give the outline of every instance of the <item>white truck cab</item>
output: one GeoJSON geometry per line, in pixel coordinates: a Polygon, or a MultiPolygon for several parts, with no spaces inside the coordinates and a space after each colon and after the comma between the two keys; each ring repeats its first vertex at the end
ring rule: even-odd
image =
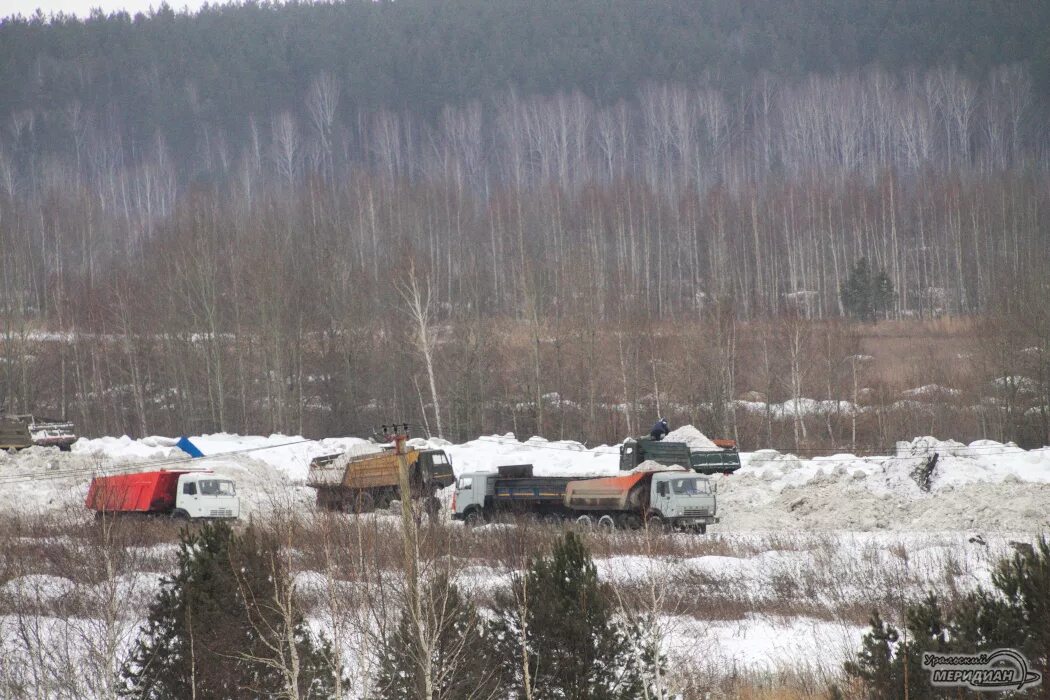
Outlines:
{"type": "Polygon", "coordinates": [[[239,518],[239,502],[234,482],[229,479],[220,478],[213,473],[185,473],[178,477],[174,515],[191,519],[210,518],[239,518]]]}
{"type": "Polygon", "coordinates": [[[669,471],[654,474],[652,481],[649,506],[652,511],[659,513],[665,522],[699,529],[706,532],[706,524],[718,522],[716,497],[717,485],[710,478],[690,472],[669,471]]]}

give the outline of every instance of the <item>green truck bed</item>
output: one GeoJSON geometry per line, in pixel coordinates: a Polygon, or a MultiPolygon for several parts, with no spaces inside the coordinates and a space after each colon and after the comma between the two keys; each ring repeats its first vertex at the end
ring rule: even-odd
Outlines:
{"type": "Polygon", "coordinates": [[[656,441],[648,438],[626,440],[621,447],[620,469],[626,471],[636,467],[645,461],[652,461],[669,466],[676,465],[690,468],[696,472],[704,474],[729,473],[736,471],[741,465],[739,452],[735,447],[710,451],[692,451],[686,443],[678,442],[656,441]]]}

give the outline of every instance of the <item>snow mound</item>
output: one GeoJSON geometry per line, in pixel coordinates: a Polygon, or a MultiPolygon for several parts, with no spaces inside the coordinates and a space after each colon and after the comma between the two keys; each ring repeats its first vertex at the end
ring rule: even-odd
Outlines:
{"type": "Polygon", "coordinates": [[[645,460],[627,473],[643,473],[669,471],[688,471],[684,467],[677,465],[668,466],[652,460],[645,460]]]}
{"type": "Polygon", "coordinates": [[[4,593],[18,600],[28,600],[40,602],[48,602],[60,599],[71,594],[77,586],[72,580],[60,576],[41,574],[30,574],[9,580],[0,589],[4,593]]]}
{"type": "Polygon", "coordinates": [[[686,443],[692,451],[716,451],[721,449],[717,445],[701,432],[692,425],[687,424],[676,429],[667,434],[664,438],[665,441],[686,443]]]}

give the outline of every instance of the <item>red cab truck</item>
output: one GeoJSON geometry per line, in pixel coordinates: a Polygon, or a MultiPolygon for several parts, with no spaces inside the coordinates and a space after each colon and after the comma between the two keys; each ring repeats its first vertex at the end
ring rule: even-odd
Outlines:
{"type": "Polygon", "coordinates": [[[190,519],[235,518],[239,517],[239,503],[234,482],[206,471],[161,470],[95,477],[90,485],[85,505],[98,515],[135,513],[154,515],[168,515],[179,518],[190,519]]]}

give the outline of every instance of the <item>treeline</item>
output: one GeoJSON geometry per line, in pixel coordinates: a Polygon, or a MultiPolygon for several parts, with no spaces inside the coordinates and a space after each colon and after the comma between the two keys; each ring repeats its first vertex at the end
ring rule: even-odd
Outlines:
{"type": "MultiPolygon", "coordinates": [[[[710,89],[650,84],[634,100],[603,109],[579,93],[526,97],[507,92],[498,105],[448,106],[434,128],[406,113],[361,114],[352,127],[336,120],[337,86],[325,75],[314,81],[309,104],[314,120],[303,124],[286,111],[253,126],[253,140],[239,151],[221,134],[204,129],[194,150],[216,171],[212,183],[182,184],[168,144],[159,134],[145,151],[128,151],[116,132],[82,116],[67,148],[2,159],[34,138],[32,121],[0,154],[4,295],[18,311],[50,318],[49,290],[57,277],[95,284],[115,267],[131,267],[187,229],[220,226],[264,241],[276,229],[295,235],[297,256],[317,256],[344,267],[358,284],[407,250],[427,264],[442,304],[480,307],[485,313],[524,314],[524,279],[548,296],[544,306],[572,304],[570,288],[582,265],[604,310],[638,299],[656,316],[699,310],[713,298],[732,297],[746,317],[774,313],[802,301],[806,315],[840,315],[839,290],[848,265],[863,256],[887,271],[898,292],[891,316],[981,312],[1010,279],[1046,269],[1045,203],[1050,140],[1027,73],[1017,66],[997,70],[977,85],[955,70],[939,69],[898,82],[880,71],[781,85],[762,79],[741,99],[710,89]]],[[[385,293],[373,285],[354,291],[371,297],[385,293]]]]}
{"type": "Polygon", "coordinates": [[[0,21],[0,121],[36,114],[42,141],[55,142],[63,130],[59,114],[78,107],[118,131],[128,150],[143,150],[160,132],[182,166],[198,167],[194,151],[203,130],[221,134],[235,151],[251,139],[250,116],[260,120],[285,110],[308,116],[303,106],[312,80],[323,72],[332,76],[341,94],[334,107],[340,121],[351,124],[359,113],[385,108],[434,119],[446,104],[489,99],[513,86],[525,94],[579,91],[604,105],[631,98],[648,82],[707,82],[737,95],[762,73],[791,82],[816,74],[848,73],[878,64],[895,75],[936,66],[956,66],[977,80],[997,65],[1021,63],[1031,68],[1041,96],[1050,93],[1050,8],[1039,2],[846,0],[831,7],[818,0],[760,3],[725,0],[631,2],[627,0],[533,3],[514,0],[441,2],[352,0],[338,3],[249,3],[239,7],[213,7],[192,14],[176,13],[164,5],[152,15],[96,14],[87,19],[33,17],[0,21]]]}
{"type": "Polygon", "coordinates": [[[938,407],[923,432],[1039,442],[1047,433],[1047,360],[1047,332],[1042,310],[1049,267],[1045,211],[1050,207],[1045,122],[1039,122],[1028,75],[1017,67],[1000,70],[979,86],[955,71],[939,69],[904,83],[877,72],[768,87],[768,128],[750,99],[734,104],[714,90],[650,85],[636,102],[603,109],[580,95],[518,97],[510,92],[501,106],[448,108],[439,132],[391,111],[360,122],[361,151],[336,149],[334,134],[280,114],[252,147],[236,156],[216,145],[210,156],[226,173],[214,182],[182,185],[162,138],[151,153],[131,154],[98,130],[75,151],[46,158],[24,171],[8,167],[0,193],[0,282],[4,307],[0,398],[8,409],[60,413],[76,419],[85,433],[282,432],[310,434],[365,433],[376,423],[407,417],[454,438],[505,429],[610,442],[642,429],[660,411],[757,446],[885,446],[915,433],[914,406],[856,416],[841,409],[799,417],[735,411],[733,402],[754,391],[770,404],[812,398],[860,403],[852,394],[871,389],[868,406],[894,407],[903,389],[965,381],[968,405],[938,407]],[[845,343],[820,352],[821,320],[801,332],[796,320],[844,317],[842,290],[851,268],[863,257],[890,280],[893,293],[882,316],[901,318],[983,313],[1017,322],[1003,331],[1000,359],[966,377],[917,376],[880,388],[862,374],[855,387],[845,343]],[[1019,376],[1036,388],[1004,401],[994,381],[1019,376]],[[954,111],[956,90],[969,97],[954,111]]]}

